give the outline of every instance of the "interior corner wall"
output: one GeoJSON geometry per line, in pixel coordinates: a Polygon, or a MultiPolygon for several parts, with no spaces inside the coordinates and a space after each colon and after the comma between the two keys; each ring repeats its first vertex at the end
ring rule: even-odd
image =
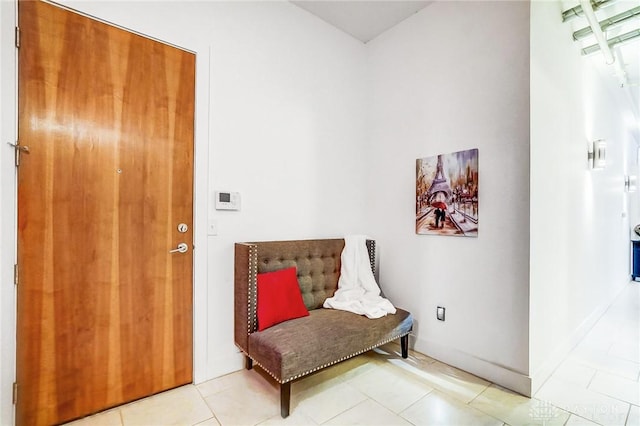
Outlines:
{"type": "Polygon", "coordinates": [[[568,352],[588,330],[629,280],[629,240],[628,197],[638,194],[625,195],[623,177],[630,162],[626,153],[637,153],[637,145],[628,132],[621,107],[622,89],[610,88],[616,84],[611,71],[600,74],[595,66],[603,62],[601,54],[590,58],[580,57],[580,47],[572,41],[571,28],[560,20],[562,10],[560,2],[533,1],[531,5],[531,286],[530,304],[531,366],[534,390],[538,388],[568,352]],[[607,167],[603,170],[589,170],[587,164],[587,143],[597,139],[607,139],[607,167]]]}
{"type": "Polygon", "coordinates": [[[530,393],[528,356],[529,276],[529,4],[521,1],[457,2],[435,2],[368,44],[370,112],[368,119],[368,227],[377,240],[381,259],[380,282],[392,302],[411,311],[416,319],[412,341],[416,350],[524,394],[530,393]],[[415,234],[416,159],[472,148],[479,148],[479,230],[477,238],[415,234]],[[446,307],[446,322],[436,320],[436,306],[446,307]]]}

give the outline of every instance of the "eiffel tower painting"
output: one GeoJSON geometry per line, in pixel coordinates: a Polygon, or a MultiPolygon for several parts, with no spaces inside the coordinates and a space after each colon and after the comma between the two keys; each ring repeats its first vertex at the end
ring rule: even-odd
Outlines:
{"type": "Polygon", "coordinates": [[[416,160],[416,234],[427,234],[463,236],[476,237],[478,232],[478,149],[471,149],[416,160]]]}

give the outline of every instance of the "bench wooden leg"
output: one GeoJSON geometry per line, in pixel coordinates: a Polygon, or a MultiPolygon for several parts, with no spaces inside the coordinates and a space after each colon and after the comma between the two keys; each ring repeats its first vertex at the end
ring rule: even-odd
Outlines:
{"type": "Polygon", "coordinates": [[[408,358],[408,351],[409,335],[406,335],[401,337],[401,346],[402,358],[408,358]]]}
{"type": "Polygon", "coordinates": [[[291,382],[287,382],[280,385],[280,394],[281,416],[283,418],[289,417],[290,407],[290,398],[291,382]]]}
{"type": "Polygon", "coordinates": [[[280,384],[280,414],[283,419],[289,416],[289,408],[291,401],[291,382],[290,382],[280,384]]]}
{"type": "Polygon", "coordinates": [[[251,370],[253,367],[253,363],[252,359],[248,356],[245,356],[245,367],[247,370],[251,370]]]}

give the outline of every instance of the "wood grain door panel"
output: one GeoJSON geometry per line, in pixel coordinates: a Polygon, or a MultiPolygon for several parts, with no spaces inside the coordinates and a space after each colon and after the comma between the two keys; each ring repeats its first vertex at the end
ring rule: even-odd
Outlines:
{"type": "Polygon", "coordinates": [[[192,248],[193,148],[195,55],[39,1],[19,1],[21,44],[19,51],[19,140],[31,150],[22,156],[18,177],[18,256],[19,268],[17,336],[17,424],[54,424],[82,416],[192,381],[192,248]],[[180,242],[188,243],[188,253],[168,253],[180,242]],[[190,226],[185,234],[176,229],[180,222],[190,226]]]}

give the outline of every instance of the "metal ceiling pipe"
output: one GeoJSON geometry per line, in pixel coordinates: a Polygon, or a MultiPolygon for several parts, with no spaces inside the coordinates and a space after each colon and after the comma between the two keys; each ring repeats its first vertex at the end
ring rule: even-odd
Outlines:
{"type": "MultiPolygon", "coordinates": [[[[636,7],[626,11],[603,20],[599,22],[599,24],[603,32],[613,28],[624,23],[629,20],[640,16],[640,6],[636,7]]],[[[586,27],[573,32],[573,39],[577,41],[588,36],[592,34],[591,27],[586,27]]]]}
{"type": "Polygon", "coordinates": [[[615,61],[615,59],[608,44],[605,36],[602,30],[596,17],[590,1],[588,0],[580,0],[580,5],[585,16],[591,28],[601,50],[602,50],[605,60],[606,64],[613,64],[615,61]]]}
{"type": "MultiPolygon", "coordinates": [[[[607,40],[606,42],[609,50],[617,45],[628,42],[637,38],[640,37],[640,29],[636,29],[631,31],[607,40]]],[[[602,49],[599,44],[595,44],[590,46],[586,47],[581,50],[582,55],[588,55],[596,52],[602,49]]]]}
{"type": "MultiPolygon", "coordinates": [[[[581,16],[583,11],[583,9],[580,5],[562,12],[562,18],[563,22],[581,16]]],[[[592,6],[592,10],[597,10],[602,7],[611,3],[615,0],[592,0],[591,4],[592,6]]]]}

